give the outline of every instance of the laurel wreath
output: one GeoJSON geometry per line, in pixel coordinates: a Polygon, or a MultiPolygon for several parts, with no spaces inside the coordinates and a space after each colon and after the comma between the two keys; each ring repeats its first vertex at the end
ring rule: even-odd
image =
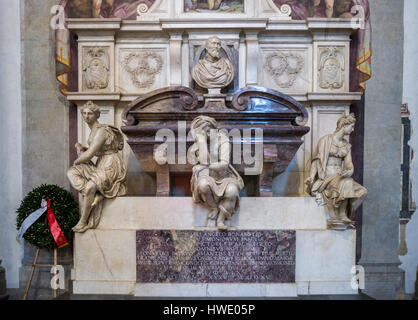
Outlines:
{"type": "MultiPolygon", "coordinates": [[[[79,219],[79,210],[78,203],[70,192],[56,185],[42,185],[28,193],[21,203],[17,211],[16,225],[19,230],[24,220],[33,212],[41,207],[42,199],[51,200],[51,207],[58,223],[67,240],[71,242],[73,235],[72,229],[77,223],[79,219]]],[[[51,249],[56,248],[56,243],[51,233],[46,217],[46,212],[25,232],[23,239],[39,249],[51,249]]]]}

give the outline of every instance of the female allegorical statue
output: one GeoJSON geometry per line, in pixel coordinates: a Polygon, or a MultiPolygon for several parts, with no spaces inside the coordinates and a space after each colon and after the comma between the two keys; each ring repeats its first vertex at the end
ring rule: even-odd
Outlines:
{"type": "Polygon", "coordinates": [[[204,116],[199,116],[192,122],[191,129],[191,133],[195,141],[188,152],[188,159],[189,163],[194,164],[191,182],[191,189],[194,203],[201,203],[211,209],[208,215],[208,219],[217,220],[217,226],[218,230],[223,231],[228,230],[223,221],[230,219],[239,207],[239,194],[244,186],[243,180],[230,163],[231,148],[228,135],[221,130],[218,130],[216,120],[210,117],[204,116]]]}
{"type": "Polygon", "coordinates": [[[351,177],[354,171],[351,154],[351,146],[346,137],[353,132],[356,119],[352,113],[339,119],[337,123],[337,130],[332,134],[326,135],[319,140],[316,151],[312,161],[310,176],[306,181],[308,193],[316,197],[316,200],[319,205],[327,205],[329,211],[330,217],[328,221],[328,229],[344,230],[348,228],[354,228],[353,222],[356,209],[361,205],[367,195],[367,190],[362,186],[354,181],[351,177]],[[348,211],[349,217],[346,216],[348,211]]]}
{"type": "Polygon", "coordinates": [[[78,143],[75,146],[79,157],[74,161],[74,165],[70,169],[67,174],[71,184],[76,190],[80,192],[83,198],[81,205],[81,217],[79,223],[72,229],[76,232],[84,232],[89,229],[93,229],[97,227],[100,220],[104,198],[112,198],[126,195],[126,169],[122,158],[118,151],[123,149],[123,137],[120,131],[115,127],[108,125],[101,124],[97,121],[100,116],[100,108],[90,101],[83,106],[81,112],[84,120],[88,125],[91,131],[88,141],[88,147],[85,147],[78,143]],[[92,158],[97,157],[96,165],[92,162],[92,158]]]}

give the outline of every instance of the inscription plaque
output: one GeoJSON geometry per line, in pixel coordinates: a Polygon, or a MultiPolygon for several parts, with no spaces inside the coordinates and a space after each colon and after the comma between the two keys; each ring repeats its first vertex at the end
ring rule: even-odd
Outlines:
{"type": "Polygon", "coordinates": [[[137,247],[136,261],[137,265],[137,282],[142,283],[295,283],[295,261],[296,231],[229,231],[225,232],[211,231],[178,231],[156,230],[139,230],[136,235],[137,247]]]}

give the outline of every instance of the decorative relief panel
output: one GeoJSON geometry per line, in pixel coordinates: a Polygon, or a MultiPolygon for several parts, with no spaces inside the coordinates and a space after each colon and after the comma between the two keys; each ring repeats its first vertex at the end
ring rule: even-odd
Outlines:
{"type": "Polygon", "coordinates": [[[167,49],[159,49],[149,48],[133,49],[121,48],[119,54],[119,85],[121,93],[145,93],[168,85],[168,74],[167,69],[168,65],[167,60],[167,49]]]}
{"type": "Polygon", "coordinates": [[[261,51],[259,65],[259,77],[260,85],[266,87],[285,93],[297,93],[304,94],[310,91],[311,78],[310,65],[309,61],[307,57],[309,51],[306,45],[304,48],[268,47],[261,48],[261,51]]]}
{"type": "Polygon", "coordinates": [[[139,52],[137,53],[131,53],[127,55],[122,63],[124,70],[128,72],[131,76],[132,82],[136,87],[141,88],[150,88],[155,83],[156,75],[161,72],[163,65],[163,61],[161,55],[157,53],[153,52],[139,52]]]}
{"type": "Polygon", "coordinates": [[[109,47],[83,47],[82,61],[83,79],[83,91],[98,91],[105,90],[109,87],[110,69],[109,47]]]}
{"type": "Polygon", "coordinates": [[[318,67],[319,87],[322,89],[339,89],[343,88],[344,84],[345,74],[345,59],[343,51],[342,52],[343,48],[335,47],[328,47],[324,48],[319,48],[319,62],[318,67]]]}
{"type": "Polygon", "coordinates": [[[297,53],[275,52],[267,55],[265,59],[264,69],[274,80],[277,85],[281,88],[290,88],[294,86],[297,77],[302,70],[304,66],[304,60],[302,56],[297,53]]]}

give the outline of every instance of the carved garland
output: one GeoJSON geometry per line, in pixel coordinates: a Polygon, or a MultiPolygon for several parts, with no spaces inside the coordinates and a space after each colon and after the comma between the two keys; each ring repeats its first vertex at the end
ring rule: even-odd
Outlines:
{"type": "Polygon", "coordinates": [[[158,54],[154,52],[142,52],[140,53],[131,53],[124,58],[123,66],[126,71],[131,74],[132,81],[136,87],[141,88],[147,88],[151,87],[154,83],[156,74],[160,73],[163,67],[163,61],[162,57],[158,54]]]}
{"type": "Polygon", "coordinates": [[[297,76],[304,67],[304,59],[300,54],[294,53],[275,52],[270,54],[266,57],[264,68],[266,72],[270,74],[278,86],[282,88],[291,88],[294,84],[296,80],[297,76]],[[273,63],[278,60],[278,64],[273,63]]]}

